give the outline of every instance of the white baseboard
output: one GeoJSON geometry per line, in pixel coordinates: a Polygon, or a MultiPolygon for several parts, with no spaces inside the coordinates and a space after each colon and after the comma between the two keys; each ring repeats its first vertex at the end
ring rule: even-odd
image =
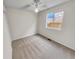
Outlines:
{"type": "MultiPolygon", "coordinates": [[[[21,36],[20,37],[13,39],[16,40],[26,37],[31,36],[36,34],[37,33],[32,33],[27,35],[21,36]]],[[[13,40],[12,39],[12,41],[13,41],[13,40]]]]}

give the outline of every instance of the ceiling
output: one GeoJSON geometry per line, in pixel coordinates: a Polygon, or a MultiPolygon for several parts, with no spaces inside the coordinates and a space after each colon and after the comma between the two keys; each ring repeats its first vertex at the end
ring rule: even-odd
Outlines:
{"type": "MultiPolygon", "coordinates": [[[[31,6],[27,8],[28,7],[25,7],[23,6],[28,6],[30,3],[30,6],[33,2],[33,0],[4,0],[4,5],[9,8],[21,8],[24,7],[24,8],[22,9],[34,11],[35,8],[34,5],[31,6]]],[[[52,7],[65,2],[70,1],[68,0],[40,0],[41,4],[39,6],[39,11],[41,11],[52,7]]]]}

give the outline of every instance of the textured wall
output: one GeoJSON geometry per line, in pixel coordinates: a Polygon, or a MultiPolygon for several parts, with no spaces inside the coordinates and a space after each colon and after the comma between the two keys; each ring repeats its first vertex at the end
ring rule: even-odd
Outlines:
{"type": "Polygon", "coordinates": [[[54,7],[41,12],[38,14],[38,27],[37,25],[38,29],[38,33],[39,33],[51,39],[64,45],[72,49],[76,49],[74,48],[75,46],[74,47],[75,43],[75,40],[74,35],[75,37],[74,29],[75,31],[74,27],[75,29],[75,15],[74,8],[75,10],[74,1],[70,1],[56,6],[54,7]],[[53,30],[49,30],[45,28],[46,24],[45,26],[46,20],[46,14],[49,12],[56,12],[60,10],[63,9],[64,11],[64,17],[63,26],[61,31],[53,30]]]}
{"type": "Polygon", "coordinates": [[[20,10],[16,9],[12,9],[8,8],[7,11],[8,9],[8,14],[7,15],[10,28],[13,40],[17,39],[31,35],[36,33],[36,14],[32,12],[28,11],[20,10]]]}

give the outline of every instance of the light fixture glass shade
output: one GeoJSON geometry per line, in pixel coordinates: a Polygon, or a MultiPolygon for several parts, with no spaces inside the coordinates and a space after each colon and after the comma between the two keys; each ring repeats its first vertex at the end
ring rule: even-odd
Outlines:
{"type": "Polygon", "coordinates": [[[37,14],[39,12],[38,8],[36,8],[35,11],[37,14]]]}

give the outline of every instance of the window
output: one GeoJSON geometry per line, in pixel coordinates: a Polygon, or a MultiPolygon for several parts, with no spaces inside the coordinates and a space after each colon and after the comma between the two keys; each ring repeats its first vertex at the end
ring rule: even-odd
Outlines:
{"type": "Polygon", "coordinates": [[[46,17],[46,28],[51,29],[61,30],[63,21],[64,11],[59,11],[61,12],[52,13],[54,12],[49,12],[46,17]]]}

